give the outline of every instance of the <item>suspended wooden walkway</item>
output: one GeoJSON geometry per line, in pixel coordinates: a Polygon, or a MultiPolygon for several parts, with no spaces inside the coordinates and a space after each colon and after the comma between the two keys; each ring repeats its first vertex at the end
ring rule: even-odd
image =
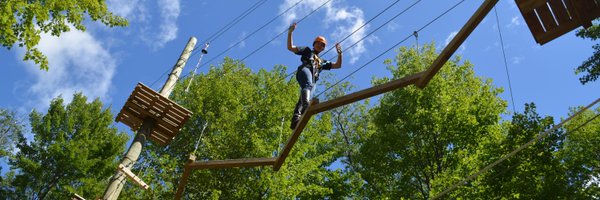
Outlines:
{"type": "Polygon", "coordinates": [[[244,167],[273,166],[274,171],[278,171],[282,166],[294,145],[307,124],[313,115],[362,100],[371,97],[397,89],[403,88],[411,85],[415,85],[420,88],[424,88],[434,76],[454,53],[490,11],[499,0],[486,0],[471,17],[452,40],[444,49],[428,69],[424,71],[399,79],[395,80],[350,94],[334,99],[320,103],[316,103],[316,101],[312,101],[306,112],[301,118],[280,155],[273,158],[260,158],[238,159],[224,160],[196,161],[195,156],[191,155],[185,165],[185,169],[179,184],[175,199],[180,199],[190,174],[192,170],[199,169],[224,168],[244,167]]]}
{"type": "MultiPolygon", "coordinates": [[[[415,85],[420,88],[424,88],[478,25],[499,0],[486,0],[482,4],[445,48],[427,70],[396,80],[321,103],[312,102],[306,112],[301,118],[280,155],[273,158],[259,158],[201,161],[196,161],[192,154],[185,165],[185,169],[179,184],[175,199],[180,199],[190,174],[192,170],[200,169],[223,168],[269,166],[273,166],[274,171],[278,171],[281,167],[306,125],[313,115],[390,91],[403,88],[411,85],[415,85]]],[[[542,45],[580,26],[589,27],[592,21],[600,16],[600,2],[593,0],[515,0],[532,34],[537,42],[542,45]]]]}

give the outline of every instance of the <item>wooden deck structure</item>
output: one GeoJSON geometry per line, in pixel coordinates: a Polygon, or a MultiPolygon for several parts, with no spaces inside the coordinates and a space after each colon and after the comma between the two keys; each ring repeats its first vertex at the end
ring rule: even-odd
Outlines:
{"type": "Polygon", "coordinates": [[[281,167],[306,125],[313,115],[375,96],[383,93],[413,85],[424,88],[434,76],[454,53],[491,10],[499,0],[486,0],[482,4],[437,58],[427,70],[363,90],[321,103],[317,103],[313,100],[303,116],[301,118],[284,148],[278,157],[270,158],[258,158],[205,161],[195,161],[195,157],[191,155],[187,162],[174,199],[180,199],[190,174],[190,170],[199,169],[222,168],[244,167],[273,166],[274,171],[278,171],[281,167]]]}
{"type": "Polygon", "coordinates": [[[114,121],[121,122],[129,126],[134,131],[140,130],[139,129],[146,118],[150,118],[156,122],[149,136],[151,140],[160,145],[164,146],[170,143],[190,117],[193,114],[188,110],[167,98],[163,96],[141,83],[139,82],[114,121]]]}
{"type": "Polygon", "coordinates": [[[515,0],[515,3],[519,6],[520,11],[537,43],[542,45],[580,26],[582,26],[586,28],[592,25],[592,21],[600,16],[600,2],[596,0],[515,0]]]}

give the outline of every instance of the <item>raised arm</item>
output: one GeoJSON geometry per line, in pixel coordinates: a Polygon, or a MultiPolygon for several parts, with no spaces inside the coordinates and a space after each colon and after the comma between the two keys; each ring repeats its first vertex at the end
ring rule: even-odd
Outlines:
{"type": "Polygon", "coordinates": [[[298,52],[298,48],[297,47],[293,45],[292,32],[295,30],[297,23],[295,23],[295,22],[291,24],[288,30],[288,34],[287,45],[288,50],[294,53],[298,52]]]}
{"type": "Polygon", "coordinates": [[[337,59],[337,61],[336,62],[332,64],[331,68],[333,69],[337,69],[341,68],[342,64],[342,49],[340,44],[338,43],[336,43],[336,50],[338,54],[337,59]]]}

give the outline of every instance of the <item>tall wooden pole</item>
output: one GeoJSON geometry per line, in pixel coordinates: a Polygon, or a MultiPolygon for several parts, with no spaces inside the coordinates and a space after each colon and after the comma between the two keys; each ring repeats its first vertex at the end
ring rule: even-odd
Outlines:
{"type": "MultiPolygon", "coordinates": [[[[154,120],[150,118],[145,118],[141,127],[137,132],[135,137],[125,156],[121,162],[121,164],[130,169],[137,160],[140,154],[146,139],[152,131],[155,124],[154,120]]],[[[168,98],[178,79],[180,74],[184,67],[192,51],[196,44],[197,40],[195,37],[191,37],[177,62],[174,66],[168,78],[159,93],[164,97],[168,98]]],[[[109,184],[104,194],[103,199],[108,200],[114,200],[118,198],[126,179],[126,175],[117,169],[116,172],[111,179],[109,184]]]]}

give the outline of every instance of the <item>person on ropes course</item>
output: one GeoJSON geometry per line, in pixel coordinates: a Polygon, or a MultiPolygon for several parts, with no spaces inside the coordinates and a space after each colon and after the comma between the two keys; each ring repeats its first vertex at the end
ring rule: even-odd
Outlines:
{"type": "Polygon", "coordinates": [[[288,32],[287,47],[289,51],[301,56],[301,60],[302,64],[298,67],[296,74],[296,79],[301,88],[300,93],[300,97],[295,107],[291,121],[291,130],[295,129],[300,118],[305,112],[309,104],[311,97],[311,92],[319,76],[319,73],[323,70],[337,69],[341,68],[342,62],[342,49],[339,43],[336,44],[336,49],[338,54],[336,63],[334,63],[324,60],[319,57],[319,53],[325,49],[327,42],[323,36],[317,36],[313,43],[313,50],[306,46],[293,46],[292,32],[296,29],[297,23],[292,23],[289,27],[288,32]]]}

